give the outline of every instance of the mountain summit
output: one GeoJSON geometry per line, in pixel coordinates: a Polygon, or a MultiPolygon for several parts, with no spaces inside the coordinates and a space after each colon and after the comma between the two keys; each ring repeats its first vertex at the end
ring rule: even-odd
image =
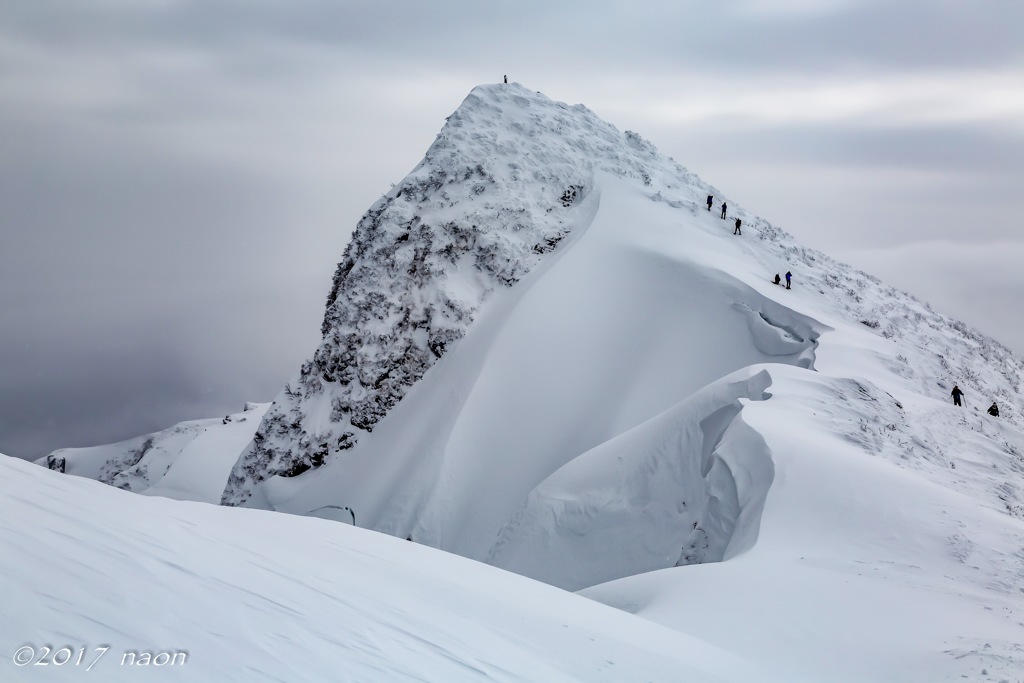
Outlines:
{"type": "Polygon", "coordinates": [[[593,216],[584,205],[600,171],[641,182],[653,192],[666,191],[693,203],[706,188],[681,167],[658,154],[650,144],[631,132],[621,133],[581,105],[570,107],[515,85],[477,87],[451,116],[419,166],[370,209],[360,222],[335,274],[322,327],[323,340],[313,357],[279,395],[252,443],[233,470],[222,500],[228,505],[247,501],[257,483],[273,475],[292,476],[321,465],[332,454],[351,448],[385,415],[468,328],[495,291],[511,288],[551,255],[560,242],[586,226],[593,216]]]}

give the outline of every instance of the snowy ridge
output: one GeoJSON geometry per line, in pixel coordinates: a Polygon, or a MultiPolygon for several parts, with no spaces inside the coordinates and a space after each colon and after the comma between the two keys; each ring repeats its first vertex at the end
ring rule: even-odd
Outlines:
{"type": "Polygon", "coordinates": [[[113,444],[92,447],[60,449],[36,461],[39,465],[69,474],[93,479],[131,492],[208,502],[218,502],[237,453],[251,437],[270,404],[246,403],[242,412],[220,418],[186,421],[164,430],[113,444]]]}
{"type": "Polygon", "coordinates": [[[599,170],[641,180],[654,191],[671,191],[696,180],[681,167],[657,154],[651,145],[632,133],[621,133],[580,105],[569,107],[515,85],[476,88],[451,116],[419,166],[370,209],[358,225],[336,273],[323,324],[321,346],[277,398],[250,446],[235,466],[222,502],[235,505],[245,502],[257,483],[273,475],[292,476],[322,464],[328,456],[350,448],[386,414],[467,329],[496,289],[512,287],[549,255],[566,236],[581,226],[578,206],[594,186],[593,174],[599,170]]]}

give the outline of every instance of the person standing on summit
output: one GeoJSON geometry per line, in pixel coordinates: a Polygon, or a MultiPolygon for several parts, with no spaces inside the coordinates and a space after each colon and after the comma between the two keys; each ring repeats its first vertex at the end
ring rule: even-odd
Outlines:
{"type": "Polygon", "coordinates": [[[955,406],[962,406],[961,398],[964,394],[957,385],[954,385],[951,394],[955,406]]]}
{"type": "Polygon", "coordinates": [[[722,220],[726,218],[727,207],[727,204],[723,201],[722,205],[721,216],[722,220]]]}

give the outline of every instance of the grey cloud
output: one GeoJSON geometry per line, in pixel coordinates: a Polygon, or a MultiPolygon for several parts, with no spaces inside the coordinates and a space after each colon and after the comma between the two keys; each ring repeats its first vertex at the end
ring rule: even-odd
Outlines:
{"type": "Polygon", "coordinates": [[[39,309],[33,316],[5,311],[0,323],[0,364],[4,369],[4,386],[0,396],[0,452],[19,457],[40,457],[54,448],[107,443],[166,427],[181,420],[211,417],[239,410],[244,400],[269,401],[293,374],[317,340],[323,287],[294,287],[283,292],[229,292],[212,285],[201,295],[184,301],[166,289],[152,290],[149,305],[123,305],[111,310],[98,303],[66,294],[59,312],[45,297],[35,296],[39,309]],[[293,301],[296,290],[309,295],[293,301]]]}
{"type": "Polygon", "coordinates": [[[104,334],[53,334],[53,328],[18,333],[22,348],[5,344],[1,360],[5,368],[5,387],[0,399],[0,444],[5,455],[35,459],[57,448],[110,443],[167,427],[182,420],[212,417],[241,410],[244,395],[253,400],[270,400],[292,371],[290,367],[285,371],[269,356],[238,352],[233,363],[221,350],[187,345],[174,331],[188,325],[212,326],[211,320],[173,315],[167,328],[139,329],[145,322],[136,319],[134,329],[104,330],[104,334]],[[123,334],[121,342],[116,339],[117,331],[123,334]]]}
{"type": "Polygon", "coordinates": [[[177,422],[237,410],[245,400],[270,400],[315,345],[330,275],[346,239],[345,230],[332,230],[329,219],[295,226],[291,205],[299,201],[273,163],[258,171],[227,155],[221,164],[184,158],[138,131],[123,127],[125,138],[105,133],[103,127],[76,128],[65,121],[5,121],[11,144],[0,160],[0,199],[4,227],[0,237],[0,368],[4,368],[0,407],[0,451],[11,455],[37,458],[53,448],[113,441],[177,422]]]}
{"type": "Polygon", "coordinates": [[[976,125],[946,126],[863,126],[855,122],[838,121],[830,124],[815,124],[771,126],[701,125],[692,135],[692,143],[746,162],[804,163],[849,168],[858,167],[867,172],[880,168],[941,173],[956,172],[982,175],[1011,174],[1024,177],[1024,139],[1017,132],[995,128],[981,128],[976,125]]]}
{"type": "Polygon", "coordinates": [[[1024,6],[1011,0],[964,3],[916,1],[895,3],[879,1],[849,3],[829,12],[747,14],[738,4],[660,2],[640,6],[617,3],[486,3],[456,1],[402,4],[307,0],[283,4],[219,0],[131,5],[63,2],[7,4],[0,15],[6,28],[38,42],[73,50],[149,49],[162,45],[187,46],[211,56],[217,54],[240,66],[240,55],[267,69],[253,70],[253,77],[269,77],[277,68],[298,74],[286,51],[268,52],[275,44],[311,45],[361,56],[348,67],[360,70],[367,61],[403,62],[413,58],[417,65],[511,64],[571,72],[585,63],[619,72],[738,69],[743,71],[784,70],[818,73],[828,70],[982,68],[1019,58],[1022,52],[1017,27],[1024,23],[1024,6]]]}
{"type": "Polygon", "coordinates": [[[991,0],[978,3],[932,2],[928,0],[911,0],[894,3],[881,0],[852,2],[831,13],[809,13],[798,19],[786,14],[778,15],[775,20],[763,15],[750,15],[738,18],[737,38],[733,46],[736,65],[755,64],[780,66],[790,65],[797,69],[815,72],[822,68],[853,70],[889,69],[981,68],[1004,63],[1022,55],[1022,46],[1015,27],[1024,23],[1024,6],[1012,0],[991,0]]]}

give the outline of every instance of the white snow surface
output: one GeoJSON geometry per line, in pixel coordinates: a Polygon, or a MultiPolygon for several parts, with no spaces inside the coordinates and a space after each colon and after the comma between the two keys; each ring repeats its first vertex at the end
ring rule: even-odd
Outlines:
{"type": "Polygon", "coordinates": [[[727,682],[774,679],[731,653],[671,629],[544,584],[427,547],[324,520],[133,495],[78,477],[66,477],[12,458],[0,457],[0,540],[2,608],[0,623],[0,681],[177,681],[218,683],[303,682],[561,682],[672,681],[727,682]],[[152,660],[125,659],[125,652],[152,660]]]}
{"type": "MultiPolygon", "coordinates": [[[[809,249],[662,155],[635,134],[621,134],[584,108],[564,106],[514,84],[476,88],[431,148],[480,167],[494,182],[447,183],[448,208],[434,195],[403,210],[402,219],[425,225],[505,214],[508,200],[530,217],[556,214],[557,241],[547,249],[528,248],[543,228],[518,244],[498,225],[486,253],[505,255],[515,282],[489,280],[469,258],[432,262],[429,282],[388,276],[387,289],[402,301],[461,301],[443,353],[411,372],[391,372],[394,348],[373,356],[384,339],[415,349],[421,328],[387,330],[391,316],[377,320],[362,364],[411,383],[381,385],[399,400],[315,468],[289,478],[273,474],[354,429],[340,405],[370,394],[360,379],[343,386],[316,373],[345,351],[329,328],[316,357],[285,390],[260,430],[274,457],[262,460],[251,442],[235,464],[223,500],[293,515],[209,509],[253,539],[235,546],[256,564],[281,553],[260,535],[299,514],[328,517],[374,529],[415,543],[351,535],[361,555],[393,548],[395,562],[433,546],[567,589],[692,637],[754,664],[737,680],[882,681],[1024,681],[1024,421],[1020,411],[1023,364],[1000,344],[881,282],[809,249]],[[955,383],[966,393],[965,407],[953,407],[948,396],[955,383]],[[769,281],[789,269],[795,274],[791,291],[769,281]],[[556,200],[568,184],[580,188],[567,206],[556,200]],[[1001,418],[984,413],[993,400],[1000,405],[1001,418]]],[[[330,576],[339,556],[296,527],[285,552],[302,557],[293,578],[330,576]]],[[[325,322],[349,321],[384,292],[362,279],[330,304],[325,322]]],[[[386,201],[365,228],[365,245],[406,233],[387,222],[386,201]]],[[[390,195],[430,177],[435,153],[390,195]]],[[[249,590],[290,606],[292,598],[249,586],[249,590]]],[[[363,263],[349,272],[373,273],[370,247],[363,263]]],[[[312,528],[357,534],[338,522],[312,528]]],[[[471,590],[478,576],[468,572],[460,584],[471,590]]],[[[646,680],[642,675],[610,675],[609,680],[646,680]]],[[[411,230],[401,249],[418,249],[411,230]]],[[[60,538],[56,520],[43,534],[60,538]]],[[[523,680],[558,680],[526,673],[523,680]]],[[[202,480],[198,464],[187,481],[202,480]]],[[[682,668],[672,680],[690,680],[682,668]]]]}

